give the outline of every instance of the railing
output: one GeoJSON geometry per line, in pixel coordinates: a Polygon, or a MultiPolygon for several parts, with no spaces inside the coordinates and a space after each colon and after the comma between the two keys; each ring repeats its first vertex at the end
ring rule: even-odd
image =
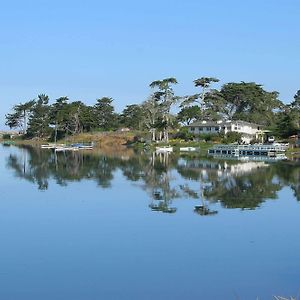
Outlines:
{"type": "Polygon", "coordinates": [[[253,145],[216,145],[212,148],[215,150],[232,150],[258,151],[286,151],[286,150],[288,146],[284,144],[266,145],[255,144],[253,145]]]}

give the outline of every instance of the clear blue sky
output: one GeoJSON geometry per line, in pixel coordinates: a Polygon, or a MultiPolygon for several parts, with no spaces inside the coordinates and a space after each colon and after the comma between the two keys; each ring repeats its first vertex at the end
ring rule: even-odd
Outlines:
{"type": "Polygon", "coordinates": [[[98,97],[109,96],[114,98],[117,111],[121,111],[127,104],[140,103],[147,97],[150,91],[148,86],[151,81],[168,77],[176,77],[179,82],[175,93],[182,94],[194,93],[193,80],[202,76],[215,76],[221,80],[220,84],[233,81],[253,81],[263,84],[267,90],[279,90],[281,100],[289,103],[300,86],[299,76],[300,66],[300,28],[299,24],[300,0],[257,0],[247,1],[227,0],[204,1],[200,0],[170,1],[158,0],[146,1],[138,0],[116,1],[87,0],[83,1],[55,0],[0,1],[0,52],[1,56],[0,89],[0,128],[4,127],[4,115],[15,104],[35,98],[38,93],[47,93],[52,100],[61,96],[69,96],[71,100],[81,100],[88,104],[93,104],[98,97]]]}

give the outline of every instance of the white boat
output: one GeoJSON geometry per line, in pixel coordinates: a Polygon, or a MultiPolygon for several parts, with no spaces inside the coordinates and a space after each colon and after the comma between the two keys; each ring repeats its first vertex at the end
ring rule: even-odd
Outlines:
{"type": "Polygon", "coordinates": [[[173,147],[169,146],[164,146],[160,147],[156,147],[156,152],[173,152],[173,147]]]}
{"type": "Polygon", "coordinates": [[[64,144],[56,144],[51,143],[47,144],[42,144],[41,147],[43,149],[54,149],[58,147],[63,147],[66,145],[64,144]]]}
{"type": "Polygon", "coordinates": [[[200,150],[198,149],[200,148],[192,147],[180,147],[179,151],[180,150],[182,152],[192,152],[200,150]]]}
{"type": "Polygon", "coordinates": [[[68,147],[64,146],[66,147],[57,147],[55,148],[55,152],[59,152],[70,151],[77,151],[80,149],[77,147],[68,147]]]}

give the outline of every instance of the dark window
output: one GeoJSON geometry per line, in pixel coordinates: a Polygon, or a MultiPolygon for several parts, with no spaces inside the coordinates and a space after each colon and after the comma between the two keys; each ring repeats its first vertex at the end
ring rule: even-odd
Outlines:
{"type": "Polygon", "coordinates": [[[215,131],[219,131],[219,127],[215,127],[215,131]]]}
{"type": "Polygon", "coordinates": [[[193,127],[191,127],[191,131],[194,131],[196,129],[193,127]]]}
{"type": "Polygon", "coordinates": [[[201,127],[199,127],[199,131],[203,131],[203,128],[201,127]]]}

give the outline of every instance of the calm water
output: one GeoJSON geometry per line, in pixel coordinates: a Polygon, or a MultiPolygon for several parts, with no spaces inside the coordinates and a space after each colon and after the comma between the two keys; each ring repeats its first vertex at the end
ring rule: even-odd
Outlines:
{"type": "Polygon", "coordinates": [[[10,300],[61,299],[83,300],[106,299],[257,299],[272,299],[272,295],[296,296],[300,290],[300,166],[291,162],[276,163],[219,161],[190,156],[136,154],[129,150],[118,153],[60,153],[56,155],[49,150],[0,146],[0,239],[0,299],[10,300]]]}

